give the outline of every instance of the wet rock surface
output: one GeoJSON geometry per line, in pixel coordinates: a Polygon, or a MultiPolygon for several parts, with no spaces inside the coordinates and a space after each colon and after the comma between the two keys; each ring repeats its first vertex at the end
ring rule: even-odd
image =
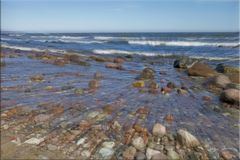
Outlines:
{"type": "MultiPolygon", "coordinates": [[[[66,62],[62,67],[60,60],[56,66],[53,62],[59,56],[43,53],[23,52],[23,56],[18,56],[14,58],[8,58],[8,54],[13,54],[12,50],[3,50],[6,55],[5,60],[7,65],[1,69],[1,146],[2,153],[0,157],[7,159],[115,159],[157,159],[161,158],[176,159],[214,159],[238,159],[239,145],[238,147],[239,131],[238,120],[230,116],[226,110],[221,111],[222,105],[219,96],[206,89],[203,85],[204,80],[194,77],[190,77],[184,72],[177,71],[172,65],[174,60],[165,59],[151,66],[147,61],[140,61],[133,58],[129,61],[103,57],[80,57],[79,59],[90,64],[88,67],[76,64],[74,58],[69,58],[59,55],[66,62]],[[133,83],[140,74],[144,78],[144,87],[140,88],[133,87],[133,83]],[[114,69],[105,67],[106,63],[120,64],[124,66],[124,70],[114,69]],[[167,70],[167,75],[159,74],[160,70],[167,70]],[[209,96],[212,100],[203,100],[203,96],[209,96]],[[150,88],[155,90],[154,94],[148,92],[150,88]],[[167,84],[171,82],[175,84],[175,88],[167,84]],[[42,74],[43,77],[35,77],[42,74]],[[99,72],[103,74],[95,74],[99,72]]],[[[222,93],[228,89],[221,89],[222,93]]],[[[232,110],[230,103],[226,102],[232,110]]]]}

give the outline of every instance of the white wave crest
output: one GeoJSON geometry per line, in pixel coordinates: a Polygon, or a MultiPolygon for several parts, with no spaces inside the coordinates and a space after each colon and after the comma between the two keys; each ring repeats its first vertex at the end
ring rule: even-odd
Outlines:
{"type": "Polygon", "coordinates": [[[42,52],[47,51],[47,50],[51,52],[65,53],[67,51],[55,49],[43,49],[35,48],[27,47],[13,46],[5,44],[2,44],[1,47],[5,48],[14,49],[18,49],[24,51],[29,51],[42,52]]]}
{"type": "Polygon", "coordinates": [[[158,46],[162,45],[171,46],[212,46],[219,47],[217,46],[230,47],[235,47],[239,45],[240,45],[240,43],[229,43],[231,42],[227,43],[228,42],[224,43],[220,43],[222,42],[216,43],[201,42],[191,41],[193,42],[187,41],[152,41],[148,40],[150,41],[128,41],[129,44],[145,45],[158,46]]]}
{"type": "MultiPolygon", "coordinates": [[[[135,52],[119,50],[94,50],[92,51],[96,54],[122,54],[137,55],[148,56],[152,56],[169,57],[178,56],[178,54],[164,53],[145,52],[135,52]]],[[[240,57],[216,57],[200,56],[190,56],[190,55],[187,57],[195,59],[216,60],[216,61],[219,60],[229,60],[233,61],[238,60],[240,59],[240,57]]],[[[180,54],[179,56],[181,56],[180,54]]]]}

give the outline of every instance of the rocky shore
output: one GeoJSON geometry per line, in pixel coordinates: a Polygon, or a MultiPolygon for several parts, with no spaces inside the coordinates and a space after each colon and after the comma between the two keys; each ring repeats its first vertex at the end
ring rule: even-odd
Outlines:
{"type": "Polygon", "coordinates": [[[162,160],[220,160],[239,160],[239,108],[240,96],[239,77],[240,69],[221,62],[200,61],[183,57],[179,59],[146,57],[136,57],[129,55],[102,55],[86,54],[25,51],[2,48],[1,53],[1,159],[91,159],[162,160]]]}

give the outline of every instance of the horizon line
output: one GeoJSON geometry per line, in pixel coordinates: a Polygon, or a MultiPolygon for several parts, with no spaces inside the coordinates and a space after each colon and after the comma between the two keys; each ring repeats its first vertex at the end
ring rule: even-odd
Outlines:
{"type": "Polygon", "coordinates": [[[239,30],[237,31],[55,31],[57,32],[49,31],[12,31],[2,30],[0,31],[1,33],[6,32],[14,32],[18,33],[16,32],[25,33],[238,33],[240,32],[239,30]]]}

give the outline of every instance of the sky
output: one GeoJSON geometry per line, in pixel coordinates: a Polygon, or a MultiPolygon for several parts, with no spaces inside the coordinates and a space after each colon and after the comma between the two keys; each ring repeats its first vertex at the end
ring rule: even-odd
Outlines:
{"type": "Polygon", "coordinates": [[[1,0],[1,31],[8,31],[41,32],[224,32],[239,31],[239,0],[120,0],[39,0],[1,0]]]}

